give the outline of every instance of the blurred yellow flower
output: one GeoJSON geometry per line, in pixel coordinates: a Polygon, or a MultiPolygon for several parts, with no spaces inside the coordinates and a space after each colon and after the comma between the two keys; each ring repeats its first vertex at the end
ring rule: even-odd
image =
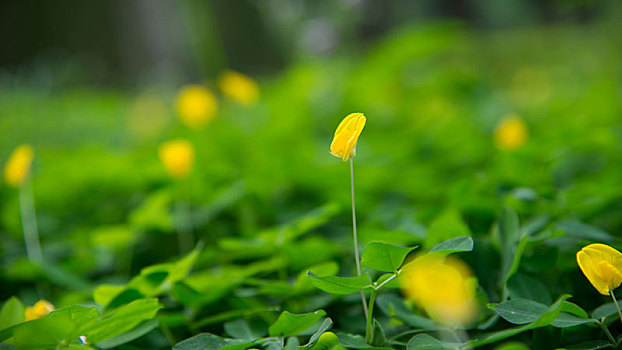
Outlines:
{"type": "Polygon", "coordinates": [[[460,260],[451,256],[446,257],[435,254],[428,254],[416,259],[404,267],[400,280],[401,287],[406,296],[427,312],[431,318],[449,325],[456,326],[465,325],[474,319],[476,312],[475,291],[476,285],[472,274],[468,266],[460,260]]]}
{"type": "Polygon", "coordinates": [[[526,125],[522,119],[515,115],[508,115],[501,120],[497,125],[494,132],[494,143],[498,149],[508,151],[515,150],[522,147],[526,142],[528,138],[528,130],[526,125]]]}
{"type": "Polygon", "coordinates": [[[34,150],[32,146],[28,144],[24,144],[17,147],[10,156],[5,166],[4,173],[5,180],[8,185],[15,187],[21,186],[28,177],[34,156],[34,150]]]}
{"type": "Polygon", "coordinates": [[[25,321],[28,321],[43,318],[51,312],[55,310],[54,306],[49,302],[45,300],[40,300],[31,307],[27,307],[25,310],[25,321]]]}
{"type": "Polygon", "coordinates": [[[176,139],[174,140],[166,141],[159,147],[158,154],[161,161],[169,175],[174,178],[179,179],[187,177],[192,170],[194,163],[195,155],[195,151],[194,147],[190,141],[183,139],[176,139]]]}
{"type": "Polygon", "coordinates": [[[198,129],[204,126],[214,118],[218,109],[218,102],[212,93],[206,88],[200,85],[189,85],[182,88],[177,95],[177,102],[176,104],[178,117],[183,124],[194,129],[198,129]]]}
{"type": "Polygon", "coordinates": [[[366,123],[366,118],[363,113],[351,113],[342,120],[337,129],[330,147],[330,153],[335,156],[341,158],[344,162],[356,155],[356,150],[355,148],[359,137],[366,123]]]}
{"type": "Polygon", "coordinates": [[[618,287],[622,282],[622,253],[611,247],[603,244],[595,243],[582,248],[576,255],[577,263],[584,274],[590,282],[601,294],[606,295],[611,291],[618,287]]]}
{"type": "Polygon", "coordinates": [[[253,104],[259,100],[260,92],[257,83],[251,78],[238,72],[232,71],[227,71],[222,73],[219,79],[218,84],[220,89],[226,97],[246,105],[253,104]]]}

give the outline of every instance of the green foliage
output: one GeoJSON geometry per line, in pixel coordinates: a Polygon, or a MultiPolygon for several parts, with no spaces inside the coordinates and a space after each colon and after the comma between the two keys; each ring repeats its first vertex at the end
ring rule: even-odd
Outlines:
{"type": "Polygon", "coordinates": [[[261,100],[245,107],[218,95],[220,105],[217,117],[203,130],[189,130],[174,119],[174,87],[144,92],[162,108],[162,127],[144,134],[133,120],[137,99],[131,91],[29,89],[18,79],[0,79],[0,156],[2,163],[17,144],[30,141],[37,150],[31,176],[44,259],[42,265],[27,261],[23,241],[18,189],[0,186],[1,283],[0,336],[3,346],[28,349],[66,348],[233,349],[412,349],[477,348],[515,350],[526,348],[593,349],[612,347],[621,334],[616,306],[596,292],[578,269],[575,254],[583,245],[599,241],[620,249],[622,173],[619,85],[620,36],[611,34],[617,23],[587,21],[581,27],[525,28],[488,33],[450,22],[400,27],[360,54],[300,62],[260,82],[261,100]],[[477,313],[472,322],[454,329],[429,315],[401,290],[405,263],[430,252],[463,260],[473,272],[477,313]],[[355,187],[362,274],[357,277],[352,244],[348,165],[326,153],[338,119],[353,111],[362,111],[369,117],[354,159],[355,187]],[[188,138],[196,147],[196,166],[188,179],[168,179],[156,155],[159,142],[175,137],[188,138]],[[496,148],[493,135],[498,121],[508,114],[518,114],[529,128],[526,145],[510,152],[496,148]],[[25,309],[40,299],[50,300],[58,310],[38,319],[25,322],[25,309]],[[198,248],[183,255],[178,248],[178,231],[189,228],[198,248]],[[373,312],[368,324],[361,303],[361,290],[373,312]]]}
{"type": "Polygon", "coordinates": [[[312,326],[327,314],[322,310],[311,313],[303,314],[293,314],[285,311],[278,317],[277,321],[270,326],[269,331],[270,336],[293,336],[303,332],[312,326]]]}
{"type": "Polygon", "coordinates": [[[71,306],[59,309],[42,318],[26,322],[17,323],[0,331],[0,341],[5,341],[19,348],[25,347],[37,349],[45,349],[71,345],[82,344],[80,337],[84,337],[85,341],[103,348],[113,347],[134,339],[154,328],[156,324],[153,319],[161,306],[156,298],[149,299],[139,299],[116,309],[107,314],[100,315],[96,309],[78,306],[71,306]]]}
{"type": "Polygon", "coordinates": [[[315,287],[328,293],[337,294],[352,294],[371,287],[372,283],[369,274],[366,273],[359,276],[349,277],[327,276],[323,277],[315,276],[313,273],[309,272],[308,276],[310,277],[312,282],[315,287]]]}
{"type": "Polygon", "coordinates": [[[409,253],[417,247],[407,248],[379,242],[373,242],[367,245],[361,256],[361,265],[373,270],[388,272],[396,272],[401,266],[404,260],[409,253]]]}

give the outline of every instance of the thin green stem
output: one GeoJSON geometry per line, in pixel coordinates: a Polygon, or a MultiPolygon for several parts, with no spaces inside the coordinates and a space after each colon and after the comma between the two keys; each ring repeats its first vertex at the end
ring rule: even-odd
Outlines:
{"type": "MultiPolygon", "coordinates": [[[[354,183],[354,173],[353,160],[354,159],[350,158],[350,169],[351,191],[352,214],[353,230],[353,235],[355,258],[357,271],[357,275],[361,275],[361,271],[359,254],[358,247],[357,231],[356,216],[355,202],[354,183]]],[[[367,306],[365,295],[363,291],[360,291],[365,317],[368,318],[368,314],[369,312],[367,306]]]]}
{"type": "Polygon", "coordinates": [[[622,323],[622,312],[615,296],[612,290],[609,290],[609,292],[613,300],[617,310],[619,317],[622,323]]]}
{"type": "Polygon", "coordinates": [[[34,198],[31,183],[27,181],[27,183],[19,187],[19,196],[20,212],[24,237],[27,254],[28,257],[31,262],[39,265],[43,260],[37,225],[34,203],[34,198]]]}
{"type": "Polygon", "coordinates": [[[603,331],[607,336],[612,345],[615,347],[618,345],[615,339],[609,330],[604,322],[604,318],[599,322],[598,323],[599,325],[603,331]]]}
{"type": "Polygon", "coordinates": [[[373,335],[372,323],[373,321],[373,314],[374,304],[377,293],[377,289],[373,289],[370,296],[368,311],[366,326],[366,341],[369,345],[371,343],[373,335]]]}
{"type": "Polygon", "coordinates": [[[385,285],[398,276],[401,270],[398,270],[397,273],[393,274],[392,276],[388,278],[380,284],[374,288],[377,290],[379,290],[385,285]]]}

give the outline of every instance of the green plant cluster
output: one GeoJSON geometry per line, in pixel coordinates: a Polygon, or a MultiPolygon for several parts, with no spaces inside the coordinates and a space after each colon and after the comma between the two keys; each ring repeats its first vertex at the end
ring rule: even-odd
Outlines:
{"type": "Polygon", "coordinates": [[[622,228],[622,135],[620,85],[622,40],[617,23],[605,22],[585,27],[530,28],[483,33],[449,22],[401,28],[362,55],[298,63],[273,78],[260,81],[261,101],[248,107],[224,99],[218,115],[204,131],[189,131],[174,120],[172,90],[148,90],[144,94],[162,101],[162,127],[130,128],[135,94],[113,91],[10,89],[0,93],[0,130],[9,130],[0,140],[1,160],[18,144],[30,141],[37,152],[31,176],[45,263],[33,264],[25,256],[16,190],[0,186],[0,300],[0,349],[110,348],[129,349],[409,349],[598,349],[619,346],[622,324],[611,301],[597,293],[577,267],[575,254],[584,244],[599,242],[620,248],[619,232],[622,228]],[[478,318],[462,332],[431,319],[403,296],[398,284],[402,266],[414,257],[431,252],[456,255],[468,263],[477,279],[478,318]],[[348,165],[327,154],[332,134],[342,117],[357,110],[368,116],[354,159],[362,275],[356,277],[352,247],[348,165]],[[189,179],[173,182],[167,177],[156,156],[159,142],[181,135],[196,144],[196,166],[189,179]],[[492,136],[498,120],[510,113],[521,116],[530,130],[525,146],[513,152],[496,150],[492,136]],[[41,299],[50,300],[58,309],[41,319],[24,322],[24,308],[41,299]],[[178,253],[176,229],[188,224],[199,243],[195,250],[183,256],[178,253]],[[364,318],[359,291],[365,291],[372,317],[364,318]]]}

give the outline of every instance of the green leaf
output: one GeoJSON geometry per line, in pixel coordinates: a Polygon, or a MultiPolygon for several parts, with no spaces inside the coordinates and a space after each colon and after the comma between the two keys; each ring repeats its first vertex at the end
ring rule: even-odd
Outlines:
{"type": "Polygon", "coordinates": [[[295,350],[299,349],[300,344],[298,338],[294,336],[288,338],[286,344],[285,349],[288,350],[295,350]]]}
{"type": "MultiPolygon", "coordinates": [[[[568,293],[559,298],[543,313],[533,322],[517,327],[507,329],[483,335],[469,341],[468,345],[472,347],[477,347],[493,343],[513,336],[522,332],[549,325],[558,317],[562,307],[562,303],[571,296],[568,293]]],[[[532,317],[529,315],[522,315],[525,317],[532,317]]],[[[509,308],[505,308],[508,312],[509,308]]],[[[524,311],[527,308],[523,307],[524,311]]],[[[530,312],[528,309],[526,313],[530,312]]]]}
{"type": "Polygon", "coordinates": [[[617,309],[614,303],[612,301],[611,303],[607,303],[602,305],[595,309],[592,313],[592,318],[597,319],[602,319],[617,313],[617,309]]]}
{"type": "Polygon", "coordinates": [[[573,303],[566,301],[562,302],[561,311],[562,313],[566,313],[582,318],[589,318],[589,317],[588,313],[579,306],[573,303]]]}
{"type": "Polygon", "coordinates": [[[329,318],[325,318],[324,320],[317,331],[310,337],[309,342],[304,346],[309,346],[313,344],[320,339],[322,335],[332,327],[333,323],[333,321],[329,318]]]}
{"type": "Polygon", "coordinates": [[[339,339],[334,333],[330,332],[324,332],[319,338],[315,344],[309,350],[345,350],[345,348],[340,345],[339,339]]]}
{"type": "Polygon", "coordinates": [[[509,276],[508,272],[509,272],[513,264],[516,247],[519,240],[520,234],[519,219],[515,211],[508,207],[503,207],[499,220],[498,226],[499,236],[501,246],[502,260],[502,276],[504,276],[504,284],[509,276]]]}
{"type": "Polygon", "coordinates": [[[549,291],[541,282],[529,276],[522,274],[514,274],[508,281],[507,286],[510,297],[514,299],[520,298],[521,299],[526,299],[535,301],[545,305],[550,305],[552,301],[549,291]]]}
{"type": "Polygon", "coordinates": [[[384,329],[382,327],[379,322],[375,319],[373,321],[373,327],[371,343],[376,346],[383,346],[387,345],[387,341],[384,329]]]}
{"type": "Polygon", "coordinates": [[[467,236],[465,237],[459,237],[448,240],[440,243],[431,249],[430,252],[440,251],[447,254],[452,253],[459,252],[472,251],[474,246],[473,238],[467,236]]]}
{"type": "Polygon", "coordinates": [[[173,348],[173,350],[216,350],[220,349],[239,350],[248,348],[256,344],[252,342],[246,342],[242,340],[226,339],[207,333],[201,333],[176,344],[173,348]]]}
{"type": "Polygon", "coordinates": [[[322,309],[311,313],[301,314],[293,314],[286,311],[282,312],[276,321],[270,326],[269,331],[270,336],[285,336],[285,337],[297,335],[311,327],[323,317],[327,314],[322,309]]]}
{"type": "Polygon", "coordinates": [[[425,334],[419,334],[412,337],[408,342],[407,346],[407,350],[428,350],[451,349],[456,349],[460,348],[461,344],[444,342],[437,339],[429,335],[425,334]]]}
{"type": "Polygon", "coordinates": [[[339,294],[343,295],[355,293],[367,288],[371,287],[371,280],[369,274],[365,273],[359,276],[349,277],[328,276],[322,277],[317,276],[309,271],[308,275],[315,287],[323,291],[333,294],[339,294]]]}
{"type": "Polygon", "coordinates": [[[141,323],[140,325],[130,331],[110,339],[98,343],[95,345],[99,348],[104,349],[114,348],[118,346],[137,339],[146,334],[158,326],[158,319],[151,319],[141,323]]]}
{"type": "Polygon", "coordinates": [[[502,318],[511,323],[516,324],[525,324],[536,321],[539,317],[547,311],[548,307],[540,303],[531,300],[523,299],[512,299],[495,306],[494,309],[502,318]]]}
{"type": "Polygon", "coordinates": [[[392,348],[380,347],[375,347],[366,343],[363,337],[359,335],[355,335],[344,333],[337,333],[337,336],[341,345],[347,348],[360,349],[378,350],[382,350],[386,349],[389,350],[392,348]]]}
{"type": "Polygon", "coordinates": [[[163,306],[158,303],[158,299],[154,298],[148,299],[139,299],[120,307],[100,320],[94,320],[86,324],[80,328],[81,335],[86,335],[87,339],[90,343],[98,343],[121,335],[131,330],[144,321],[155,318],[157,311],[163,306]]]}
{"type": "Polygon", "coordinates": [[[598,321],[594,319],[578,317],[574,315],[562,312],[560,312],[557,318],[550,324],[553,326],[559,328],[565,328],[598,321]]]}
{"type": "Polygon", "coordinates": [[[610,342],[603,340],[597,340],[593,341],[590,341],[565,347],[566,350],[596,350],[608,348],[612,348],[614,347],[610,342]]]}
{"type": "Polygon", "coordinates": [[[508,342],[494,348],[496,349],[493,350],[530,350],[530,348],[519,342],[508,342]]]}
{"type": "Polygon", "coordinates": [[[224,328],[227,334],[234,338],[239,339],[250,341],[253,341],[265,335],[265,332],[256,328],[257,327],[251,327],[247,321],[243,319],[236,319],[236,320],[228,322],[224,324],[224,328]]]}
{"type": "Polygon", "coordinates": [[[17,324],[5,330],[8,336],[17,348],[55,348],[62,343],[67,343],[78,338],[81,334],[80,327],[84,324],[96,318],[98,314],[96,308],[88,308],[74,305],[51,312],[50,314],[43,318],[17,324]]]}
{"type": "Polygon", "coordinates": [[[0,330],[5,329],[11,326],[24,321],[25,315],[25,308],[17,297],[13,296],[6,301],[3,306],[0,312],[0,330]]]}
{"type": "Polygon", "coordinates": [[[386,272],[395,272],[402,264],[407,255],[417,247],[412,247],[408,248],[379,242],[371,242],[364,250],[361,257],[361,263],[363,266],[374,270],[386,272]]]}
{"type": "MultiPolygon", "coordinates": [[[[308,268],[308,271],[313,271],[314,274],[318,276],[331,276],[337,274],[339,270],[339,265],[332,261],[328,261],[330,262],[326,262],[314,265],[308,268]]],[[[295,285],[295,289],[299,292],[314,290],[314,286],[311,280],[307,275],[307,271],[301,271],[297,278],[295,285]]]]}
{"type": "Polygon", "coordinates": [[[443,241],[458,237],[471,236],[471,233],[468,227],[464,222],[458,210],[450,208],[441,213],[430,225],[424,242],[425,247],[430,248],[443,241]]]}
{"type": "MultiPolygon", "coordinates": [[[[495,311],[503,318],[507,321],[514,324],[524,324],[537,321],[549,308],[543,304],[531,300],[521,299],[513,299],[493,307],[495,311]]],[[[584,317],[580,317],[560,311],[567,309],[576,310],[571,303],[564,302],[561,304],[559,316],[551,323],[554,327],[561,328],[570,327],[595,321],[596,320],[584,317]]]]}

